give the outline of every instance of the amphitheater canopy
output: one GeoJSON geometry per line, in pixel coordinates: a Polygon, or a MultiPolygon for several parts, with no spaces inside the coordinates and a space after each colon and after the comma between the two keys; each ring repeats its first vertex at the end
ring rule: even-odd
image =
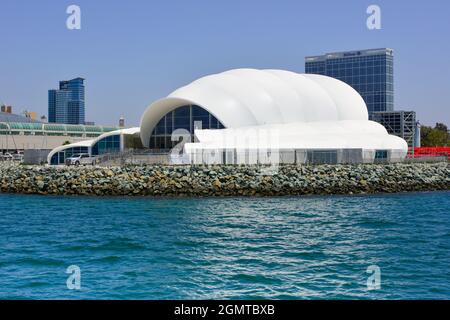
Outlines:
{"type": "Polygon", "coordinates": [[[235,69],[221,73],[206,76],[174,91],[167,97],[151,104],[145,111],[141,119],[141,139],[144,146],[149,146],[150,138],[158,123],[167,113],[185,105],[194,105],[204,109],[220,121],[225,129],[217,130],[195,130],[195,142],[185,144],[185,150],[195,152],[206,149],[247,148],[258,145],[263,148],[269,147],[271,140],[260,136],[261,130],[276,131],[279,139],[278,147],[285,149],[360,149],[375,152],[379,150],[394,150],[399,158],[407,154],[407,143],[402,139],[388,134],[383,126],[368,119],[367,107],[361,96],[351,87],[342,81],[326,76],[310,74],[298,74],[293,72],[280,70],[235,69]],[[258,141],[249,146],[247,140],[257,137],[258,141]]]}
{"type": "Polygon", "coordinates": [[[201,78],[171,93],[168,97],[155,102],[148,107],[141,118],[141,135],[143,144],[148,146],[148,140],[153,129],[157,123],[166,113],[183,105],[191,104],[200,106],[212,114],[227,128],[234,128],[249,126],[298,122],[337,121],[342,120],[368,120],[367,108],[361,96],[352,88],[343,82],[336,79],[324,76],[308,74],[299,74],[288,71],[278,70],[235,69],[201,78]]]}

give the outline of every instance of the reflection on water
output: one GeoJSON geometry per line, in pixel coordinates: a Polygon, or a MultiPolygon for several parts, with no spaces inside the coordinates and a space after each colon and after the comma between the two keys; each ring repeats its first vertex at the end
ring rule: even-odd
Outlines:
{"type": "Polygon", "coordinates": [[[255,299],[260,298],[394,298],[447,298],[450,291],[450,273],[447,266],[450,261],[450,192],[393,195],[320,197],[187,199],[47,197],[0,194],[2,213],[0,217],[0,273],[0,298],[118,298],[122,299],[221,298],[255,299]],[[72,264],[78,265],[82,271],[81,291],[67,290],[65,268],[72,264]],[[378,265],[381,269],[381,290],[368,291],[366,269],[370,265],[378,265]]]}

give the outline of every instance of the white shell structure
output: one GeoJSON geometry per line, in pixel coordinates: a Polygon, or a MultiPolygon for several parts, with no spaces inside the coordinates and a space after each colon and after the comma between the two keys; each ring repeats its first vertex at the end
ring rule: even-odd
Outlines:
{"type": "Polygon", "coordinates": [[[160,119],[168,112],[185,105],[197,105],[214,115],[227,129],[207,130],[196,130],[195,135],[198,142],[185,144],[185,149],[189,152],[202,149],[216,149],[233,148],[238,149],[273,147],[274,140],[273,136],[277,137],[279,149],[361,149],[370,151],[383,150],[395,151],[398,158],[405,157],[408,149],[406,141],[398,137],[389,135],[383,126],[375,122],[369,121],[366,104],[358,92],[342,81],[322,75],[302,74],[281,70],[236,69],[203,77],[174,91],[166,98],[156,101],[146,109],[141,119],[140,132],[143,145],[148,147],[152,131],[160,119]]]}

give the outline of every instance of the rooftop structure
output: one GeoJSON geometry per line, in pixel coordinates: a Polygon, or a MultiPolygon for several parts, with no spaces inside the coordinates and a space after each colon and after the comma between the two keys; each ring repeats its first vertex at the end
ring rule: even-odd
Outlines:
{"type": "Polygon", "coordinates": [[[12,122],[31,123],[38,123],[40,122],[36,120],[29,117],[24,116],[11,113],[4,112],[0,112],[0,122],[12,122]]]}

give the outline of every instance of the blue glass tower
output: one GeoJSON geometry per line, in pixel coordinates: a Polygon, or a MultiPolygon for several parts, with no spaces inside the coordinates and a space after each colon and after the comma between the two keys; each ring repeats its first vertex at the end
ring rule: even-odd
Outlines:
{"type": "Polygon", "coordinates": [[[48,91],[48,116],[49,122],[55,123],[74,124],[85,124],[85,97],[84,78],[76,78],[68,81],[60,81],[58,90],[53,89],[48,91]]]}
{"type": "Polygon", "coordinates": [[[305,58],[305,73],[319,74],[329,76],[340,80],[348,84],[358,91],[365,101],[368,108],[369,115],[375,112],[388,111],[393,111],[394,102],[393,71],[393,49],[384,48],[376,49],[331,53],[319,56],[311,56],[305,58]]]}

